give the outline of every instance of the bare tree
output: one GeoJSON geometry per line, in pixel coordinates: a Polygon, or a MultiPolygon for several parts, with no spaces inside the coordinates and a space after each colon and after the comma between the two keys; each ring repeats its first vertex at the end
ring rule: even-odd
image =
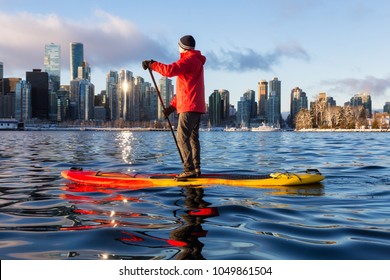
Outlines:
{"type": "Polygon", "coordinates": [[[306,109],[302,108],[297,114],[295,118],[295,126],[297,130],[312,128],[313,126],[311,113],[306,109]]]}

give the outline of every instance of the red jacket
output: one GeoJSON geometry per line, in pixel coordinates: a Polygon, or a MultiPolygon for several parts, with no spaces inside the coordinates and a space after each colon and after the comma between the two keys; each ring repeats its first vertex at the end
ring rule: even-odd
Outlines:
{"type": "Polygon", "coordinates": [[[180,54],[180,60],[168,65],[163,63],[155,62],[151,65],[152,70],[157,72],[164,76],[169,77],[177,76],[176,87],[176,95],[170,104],[176,108],[178,114],[185,112],[193,112],[206,113],[206,111],[204,81],[204,71],[203,66],[206,61],[206,57],[202,55],[200,51],[196,50],[190,50],[180,54]]]}

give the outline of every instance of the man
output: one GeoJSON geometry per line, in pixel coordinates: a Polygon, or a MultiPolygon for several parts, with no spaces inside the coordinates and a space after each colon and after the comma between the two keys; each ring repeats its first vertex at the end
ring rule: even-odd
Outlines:
{"type": "Polygon", "coordinates": [[[183,172],[175,177],[179,179],[198,177],[201,175],[200,162],[200,153],[199,128],[201,115],[206,112],[204,82],[204,70],[203,66],[206,61],[206,57],[202,55],[200,51],[195,50],[195,39],[190,35],[181,37],[178,43],[179,45],[180,59],[172,64],[165,64],[151,60],[146,60],[141,63],[145,71],[149,68],[167,77],[172,77],[177,76],[176,89],[176,94],[169,107],[165,109],[163,113],[167,117],[176,110],[179,115],[177,134],[178,145],[183,157],[183,172]]]}

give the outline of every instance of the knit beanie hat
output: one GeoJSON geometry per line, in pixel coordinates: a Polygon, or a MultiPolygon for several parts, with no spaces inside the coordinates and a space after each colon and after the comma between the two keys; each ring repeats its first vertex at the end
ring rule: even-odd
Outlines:
{"type": "Polygon", "coordinates": [[[180,47],[181,47],[186,50],[191,50],[195,48],[195,39],[190,35],[186,35],[181,38],[180,39],[178,43],[180,47]]]}

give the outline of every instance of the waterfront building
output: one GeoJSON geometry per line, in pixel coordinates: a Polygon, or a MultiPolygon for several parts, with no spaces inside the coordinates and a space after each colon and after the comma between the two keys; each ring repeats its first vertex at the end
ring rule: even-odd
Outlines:
{"type": "Polygon", "coordinates": [[[57,115],[57,119],[55,119],[59,122],[67,120],[70,118],[70,105],[69,90],[66,89],[62,87],[57,91],[56,97],[57,95],[56,103],[57,101],[57,110],[56,108],[57,115]]]}
{"type": "Polygon", "coordinates": [[[91,81],[91,69],[89,64],[85,61],[83,61],[81,66],[78,67],[77,77],[81,79],[88,80],[90,83],[91,81]]]}
{"type": "MultiPolygon", "coordinates": [[[[162,100],[163,100],[165,107],[169,107],[174,94],[174,87],[172,83],[172,80],[166,77],[162,77],[159,81],[159,88],[162,100]]],[[[165,117],[162,111],[162,106],[160,102],[158,104],[158,119],[161,120],[165,119],[165,117]]],[[[175,114],[171,114],[171,118],[173,118],[175,114]]]]}
{"type": "Polygon", "coordinates": [[[33,71],[26,72],[26,81],[30,83],[31,87],[31,92],[32,118],[38,118],[44,120],[48,120],[49,110],[49,78],[47,72],[42,72],[41,69],[33,69],[33,71]]]}
{"type": "Polygon", "coordinates": [[[118,72],[116,71],[111,71],[107,74],[106,79],[106,92],[108,100],[108,111],[109,119],[114,121],[119,119],[119,111],[118,90],[118,72]]]}
{"type": "Polygon", "coordinates": [[[16,86],[15,97],[15,119],[19,120],[20,122],[24,122],[30,120],[32,116],[31,92],[31,84],[25,80],[21,80],[16,86]]]}
{"type": "Polygon", "coordinates": [[[3,78],[2,81],[1,85],[2,89],[2,93],[0,96],[0,118],[14,118],[15,116],[15,94],[17,82],[18,84],[21,79],[19,78],[3,78]]]}
{"type": "Polygon", "coordinates": [[[4,66],[3,62],[0,61],[0,96],[4,95],[3,94],[3,82],[4,70],[4,66]]]}
{"type": "Polygon", "coordinates": [[[255,118],[257,115],[257,104],[255,100],[255,91],[253,90],[247,90],[243,95],[245,99],[246,100],[250,101],[250,118],[255,118]]]}
{"type": "Polygon", "coordinates": [[[82,66],[84,61],[84,51],[83,44],[78,42],[73,42],[71,43],[70,44],[70,80],[75,80],[78,76],[78,67],[82,66]]]}
{"type": "Polygon", "coordinates": [[[267,108],[268,88],[268,83],[266,80],[262,80],[262,81],[258,83],[258,110],[257,114],[260,120],[264,122],[266,121],[267,112],[267,108]]]}
{"type": "Polygon", "coordinates": [[[95,91],[94,85],[87,80],[78,78],[76,78],[70,82],[70,113],[71,119],[76,120],[88,121],[89,120],[94,119],[94,89],[95,91]]]}
{"type": "Polygon", "coordinates": [[[360,93],[353,96],[350,101],[350,105],[353,107],[363,106],[366,111],[368,119],[369,118],[371,118],[372,114],[372,104],[371,97],[368,93],[364,92],[362,93],[360,93]]]}
{"type": "Polygon", "coordinates": [[[209,116],[210,124],[213,126],[219,126],[221,123],[221,118],[222,104],[221,95],[219,90],[214,90],[214,91],[209,97],[209,116]]]}
{"type": "Polygon", "coordinates": [[[308,109],[308,100],[306,94],[303,90],[298,87],[296,87],[291,90],[290,103],[290,124],[288,124],[292,127],[295,127],[295,118],[298,112],[302,109],[308,109]]]}
{"type": "Polygon", "coordinates": [[[383,108],[383,112],[386,113],[390,114],[390,102],[386,102],[383,108]]]}
{"type": "Polygon", "coordinates": [[[131,110],[133,112],[131,116],[131,120],[133,121],[137,121],[146,120],[147,116],[147,109],[144,104],[145,102],[145,98],[146,98],[144,89],[143,84],[144,86],[144,78],[140,77],[141,76],[137,76],[135,77],[134,77],[132,98],[133,106],[131,110]]]}
{"type": "Polygon", "coordinates": [[[271,125],[275,125],[279,126],[281,122],[282,118],[281,111],[281,81],[276,77],[274,77],[269,83],[269,91],[267,103],[268,103],[267,110],[266,119],[267,123],[271,125]]]}
{"type": "Polygon", "coordinates": [[[53,43],[49,44],[45,44],[44,64],[44,71],[48,73],[49,81],[49,91],[50,93],[54,93],[58,91],[60,87],[61,63],[61,49],[60,45],[59,45],[53,43]]]}
{"type": "Polygon", "coordinates": [[[228,121],[229,117],[230,105],[230,93],[228,90],[224,89],[220,89],[219,91],[221,99],[221,121],[228,121]]]}
{"type": "Polygon", "coordinates": [[[248,98],[244,95],[243,97],[240,97],[240,101],[238,101],[237,108],[237,113],[236,118],[238,125],[239,123],[241,127],[248,127],[250,126],[250,122],[252,105],[251,99],[246,99],[248,98]]]}

